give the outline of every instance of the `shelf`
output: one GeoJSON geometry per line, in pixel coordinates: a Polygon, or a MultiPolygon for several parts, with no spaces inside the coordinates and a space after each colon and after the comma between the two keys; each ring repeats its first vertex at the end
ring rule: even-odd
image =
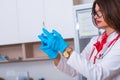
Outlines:
{"type": "Polygon", "coordinates": [[[19,62],[23,62],[36,61],[40,61],[51,60],[46,57],[42,57],[44,58],[32,58],[21,60],[0,60],[0,64],[2,63],[6,63],[19,62]]]}
{"type": "Polygon", "coordinates": [[[16,59],[24,57],[23,56],[22,49],[21,45],[22,47],[22,44],[17,44],[13,45],[10,45],[0,46],[0,55],[5,56],[6,56],[10,59],[16,59]]]}
{"type": "Polygon", "coordinates": [[[35,42],[33,43],[26,43],[22,45],[24,57],[25,57],[24,60],[28,60],[32,58],[37,58],[35,59],[40,58],[44,58],[42,57],[48,58],[46,54],[38,49],[40,46],[41,45],[40,42],[35,42]]]}
{"type": "MultiPolygon", "coordinates": [[[[0,46],[0,56],[6,56],[7,58],[7,60],[0,60],[0,63],[3,63],[16,62],[30,61],[45,60],[50,60],[46,54],[38,49],[40,47],[41,43],[39,42],[30,42],[28,43],[24,43],[18,44],[8,45],[0,46]]],[[[64,41],[67,41],[71,46],[71,47],[75,48],[73,47],[74,43],[73,39],[67,39],[64,41]]]]}

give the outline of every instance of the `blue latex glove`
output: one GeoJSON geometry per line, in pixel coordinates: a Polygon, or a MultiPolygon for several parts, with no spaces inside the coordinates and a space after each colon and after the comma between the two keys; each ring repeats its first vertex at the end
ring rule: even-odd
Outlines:
{"type": "Polygon", "coordinates": [[[61,34],[54,30],[52,30],[52,33],[48,32],[45,28],[43,28],[43,32],[46,36],[48,38],[48,42],[46,42],[50,45],[48,46],[51,46],[52,49],[58,51],[60,51],[62,54],[67,47],[68,47],[68,43],[64,41],[63,36],[62,38],[61,34]]]}
{"type": "Polygon", "coordinates": [[[57,37],[58,41],[58,43],[56,44],[60,52],[63,53],[64,51],[69,45],[63,38],[60,33],[59,34],[56,30],[52,30],[52,33],[57,37]]]}
{"type": "Polygon", "coordinates": [[[40,48],[38,49],[41,50],[47,54],[50,59],[55,59],[58,55],[58,51],[56,50],[51,49],[51,46],[49,46],[49,42],[47,38],[44,34],[40,34],[42,35],[38,35],[38,37],[41,41],[42,44],[40,48]]]}

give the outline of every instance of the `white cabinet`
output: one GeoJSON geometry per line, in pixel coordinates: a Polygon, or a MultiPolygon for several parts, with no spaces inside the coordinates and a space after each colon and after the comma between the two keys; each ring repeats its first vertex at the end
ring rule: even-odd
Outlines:
{"type": "Polygon", "coordinates": [[[0,45],[12,44],[21,43],[35,42],[40,40],[37,37],[40,32],[41,34],[41,29],[43,25],[43,21],[44,21],[46,28],[49,30],[55,29],[56,30],[60,33],[61,33],[64,38],[72,38],[74,37],[73,14],[73,4],[72,0],[36,0],[0,0],[0,36],[0,45]]]}
{"type": "Polygon", "coordinates": [[[95,1],[93,0],[80,0],[81,5],[82,4],[89,3],[93,3],[95,1]]]}
{"type": "Polygon", "coordinates": [[[48,30],[49,28],[50,32],[52,29],[56,29],[57,31],[61,33],[64,38],[73,38],[74,36],[74,26],[72,25],[74,25],[73,21],[74,23],[73,18],[73,4],[72,0],[44,0],[45,2],[45,24],[48,30]]]}
{"type": "Polygon", "coordinates": [[[20,42],[18,40],[18,28],[17,19],[16,4],[16,0],[0,0],[0,45],[9,44],[16,43],[20,42]]]}
{"type": "Polygon", "coordinates": [[[43,8],[44,3],[43,0],[17,0],[17,6],[18,14],[19,30],[19,38],[22,43],[25,42],[31,42],[38,41],[37,35],[41,32],[41,28],[44,20],[43,21],[44,17],[44,6],[43,8]]]}

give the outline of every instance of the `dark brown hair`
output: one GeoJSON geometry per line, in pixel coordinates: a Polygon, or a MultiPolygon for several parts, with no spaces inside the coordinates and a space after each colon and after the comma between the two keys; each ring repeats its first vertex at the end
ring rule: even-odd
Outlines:
{"type": "Polygon", "coordinates": [[[6,80],[4,78],[0,77],[0,80],[6,80]]]}
{"type": "MultiPolygon", "coordinates": [[[[101,11],[102,11],[103,17],[105,21],[110,27],[114,29],[119,33],[120,33],[120,0],[95,0],[93,4],[92,11],[93,14],[96,12],[95,9],[96,4],[99,6],[101,11]]],[[[94,18],[93,19],[93,24],[94,22],[96,26],[96,24],[94,18]]]]}

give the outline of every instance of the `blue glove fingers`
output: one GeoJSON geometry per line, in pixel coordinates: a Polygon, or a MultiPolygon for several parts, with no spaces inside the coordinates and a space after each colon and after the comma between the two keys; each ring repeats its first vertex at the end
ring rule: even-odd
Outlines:
{"type": "Polygon", "coordinates": [[[42,42],[40,43],[42,44],[39,48],[39,50],[48,49],[49,47],[46,43],[42,42]]]}
{"type": "Polygon", "coordinates": [[[48,29],[42,28],[43,33],[49,38],[52,38],[53,36],[54,35],[47,30],[48,29]]]}
{"type": "Polygon", "coordinates": [[[42,42],[47,43],[47,41],[48,41],[46,37],[42,35],[38,35],[38,37],[42,42]]]}
{"type": "Polygon", "coordinates": [[[52,39],[51,46],[51,48],[54,50],[58,50],[59,46],[59,45],[58,41],[55,37],[53,41],[52,39]]]}
{"type": "Polygon", "coordinates": [[[52,33],[59,37],[61,37],[61,34],[56,31],[57,30],[52,30],[52,33]]]}
{"type": "Polygon", "coordinates": [[[42,35],[38,35],[38,36],[41,41],[42,45],[39,49],[44,49],[49,47],[47,38],[45,37],[47,36],[42,35]]]}

